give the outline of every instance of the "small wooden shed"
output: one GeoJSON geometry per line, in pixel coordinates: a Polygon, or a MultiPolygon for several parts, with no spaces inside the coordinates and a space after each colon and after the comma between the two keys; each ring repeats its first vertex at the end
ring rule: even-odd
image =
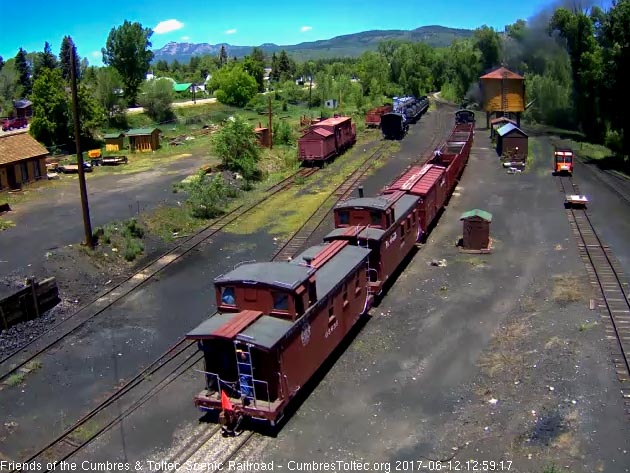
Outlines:
{"type": "Polygon", "coordinates": [[[32,117],[32,102],[25,99],[21,99],[14,102],[15,117],[20,118],[28,118],[32,117]]]}
{"type": "Polygon", "coordinates": [[[255,133],[258,138],[259,144],[264,147],[270,147],[271,141],[271,134],[269,128],[263,127],[259,123],[259,126],[254,129],[255,133]]]}
{"type": "Polygon", "coordinates": [[[159,137],[161,130],[157,128],[139,128],[130,130],[125,134],[129,138],[130,152],[149,152],[157,150],[159,147],[159,137]]]}
{"type": "Polygon", "coordinates": [[[124,133],[110,133],[104,135],[105,145],[105,151],[110,152],[116,152],[122,150],[124,146],[124,133]]]}
{"type": "Polygon", "coordinates": [[[464,221],[463,228],[463,235],[462,246],[464,250],[480,250],[478,251],[488,250],[490,246],[490,224],[492,220],[492,215],[488,212],[478,209],[474,209],[464,213],[460,217],[460,221],[464,221]]]}
{"type": "Polygon", "coordinates": [[[497,152],[499,156],[509,156],[511,161],[525,162],[528,155],[528,135],[515,125],[512,123],[508,123],[497,130],[497,152]]]}
{"type": "Polygon", "coordinates": [[[498,129],[509,123],[517,125],[516,121],[512,120],[506,116],[502,116],[492,119],[490,122],[490,128],[491,132],[490,137],[491,139],[496,137],[498,129]]]}

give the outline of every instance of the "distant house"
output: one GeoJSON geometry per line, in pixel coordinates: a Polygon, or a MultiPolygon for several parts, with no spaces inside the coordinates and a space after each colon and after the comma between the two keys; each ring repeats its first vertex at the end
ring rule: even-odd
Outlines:
{"type": "Polygon", "coordinates": [[[49,151],[34,139],[29,133],[19,133],[17,134],[7,135],[0,137],[0,190],[13,189],[19,189],[24,184],[46,177],[46,167],[45,158],[49,151]]]}
{"type": "Polygon", "coordinates": [[[149,152],[157,150],[159,147],[161,130],[157,128],[139,128],[130,130],[125,134],[129,138],[130,152],[149,152]]]}
{"type": "Polygon", "coordinates": [[[147,80],[151,80],[155,78],[155,75],[151,72],[150,72],[146,74],[145,79],[147,80]]]}
{"type": "Polygon", "coordinates": [[[112,151],[119,151],[123,149],[124,143],[124,133],[111,133],[104,135],[105,145],[105,150],[109,152],[112,151]]]}
{"type": "Polygon", "coordinates": [[[32,117],[32,102],[26,99],[22,99],[14,102],[14,108],[16,117],[21,118],[28,118],[32,117]]]}

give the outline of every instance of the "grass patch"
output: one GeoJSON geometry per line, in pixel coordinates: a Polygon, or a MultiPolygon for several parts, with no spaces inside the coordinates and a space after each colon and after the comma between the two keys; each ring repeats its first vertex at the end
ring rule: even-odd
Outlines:
{"type": "Polygon", "coordinates": [[[588,322],[580,324],[578,328],[579,331],[582,332],[586,331],[598,325],[598,322],[596,321],[592,321],[594,322],[588,322]]]}
{"type": "Polygon", "coordinates": [[[26,370],[31,371],[31,372],[39,369],[43,366],[41,362],[38,360],[33,360],[25,365],[26,370]]]}
{"type": "Polygon", "coordinates": [[[478,363],[481,368],[490,378],[500,373],[509,372],[515,375],[524,368],[524,355],[519,353],[517,346],[519,342],[527,337],[529,333],[529,328],[524,321],[518,321],[497,329],[493,336],[493,347],[491,351],[480,358],[478,363]]]}
{"type": "Polygon", "coordinates": [[[1,218],[0,219],[0,232],[7,230],[14,227],[15,225],[15,223],[13,221],[1,218]]]}
{"type": "Polygon", "coordinates": [[[22,384],[27,374],[20,372],[12,374],[8,377],[5,383],[7,385],[13,387],[22,384]]]}
{"type": "Polygon", "coordinates": [[[97,434],[101,427],[98,423],[92,420],[88,420],[87,422],[80,426],[75,429],[70,435],[74,440],[80,443],[84,443],[91,439],[97,434]]]}
{"type": "Polygon", "coordinates": [[[580,278],[571,274],[567,274],[565,275],[557,275],[553,277],[552,299],[557,303],[563,306],[567,305],[571,303],[580,301],[584,299],[584,286],[580,278]]]}
{"type": "Polygon", "coordinates": [[[112,254],[122,257],[129,262],[134,261],[144,250],[143,239],[146,231],[144,225],[136,220],[135,217],[121,222],[111,223],[96,229],[95,236],[102,247],[102,251],[86,251],[87,256],[96,257],[106,252],[108,247],[112,254]]]}

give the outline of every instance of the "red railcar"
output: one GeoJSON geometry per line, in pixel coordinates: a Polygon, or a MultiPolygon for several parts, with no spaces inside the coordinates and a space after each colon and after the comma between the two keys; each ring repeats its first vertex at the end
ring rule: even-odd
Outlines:
{"type": "Polygon", "coordinates": [[[390,113],[393,109],[392,105],[386,105],[377,107],[368,111],[365,118],[366,126],[371,127],[380,127],[381,116],[386,113],[390,113]]]}
{"type": "Polygon", "coordinates": [[[402,191],[420,198],[418,205],[418,212],[421,236],[426,235],[428,228],[434,220],[445,202],[447,196],[446,171],[444,167],[431,164],[427,164],[423,166],[413,166],[384,190],[382,194],[389,194],[402,191]]]}
{"type": "Polygon", "coordinates": [[[350,241],[354,245],[370,249],[370,293],[379,294],[387,281],[418,240],[420,236],[420,222],[418,216],[418,198],[403,192],[392,193],[392,194],[373,197],[361,197],[340,203],[334,208],[335,229],[325,237],[325,241],[342,240],[350,241]]]}
{"type": "Polygon", "coordinates": [[[340,154],[353,145],[356,141],[356,127],[352,122],[350,117],[336,117],[324,120],[310,127],[298,141],[298,160],[308,162],[322,162],[340,154]]]}
{"type": "MultiPolygon", "coordinates": [[[[202,410],[232,412],[232,416],[223,416],[231,424],[235,418],[250,417],[268,421],[273,425],[281,419],[290,401],[308,381],[366,311],[422,235],[432,225],[452,190],[469,154],[473,133],[469,131],[465,142],[449,141],[441,148],[445,153],[436,156],[426,166],[409,168],[377,197],[360,197],[339,203],[334,209],[335,229],[326,236],[323,244],[309,248],[290,262],[260,263],[245,263],[215,280],[216,300],[218,311],[186,336],[197,341],[204,354],[206,387],[195,399],[195,404],[202,410]]],[[[354,139],[350,134],[334,130],[335,139],[354,139]]],[[[332,135],[318,133],[322,137],[332,139],[332,135]]],[[[323,126],[336,127],[334,122],[323,126]]],[[[322,147],[325,156],[328,148],[322,147]]]]}

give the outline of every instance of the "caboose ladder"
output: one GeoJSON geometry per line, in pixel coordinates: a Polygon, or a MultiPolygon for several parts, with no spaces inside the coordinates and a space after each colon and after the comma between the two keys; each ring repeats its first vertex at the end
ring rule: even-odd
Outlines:
{"type": "Polygon", "coordinates": [[[255,385],[253,375],[253,368],[251,359],[250,344],[245,343],[234,340],[237,366],[240,393],[242,398],[249,398],[256,407],[256,400],[255,385]]]}

